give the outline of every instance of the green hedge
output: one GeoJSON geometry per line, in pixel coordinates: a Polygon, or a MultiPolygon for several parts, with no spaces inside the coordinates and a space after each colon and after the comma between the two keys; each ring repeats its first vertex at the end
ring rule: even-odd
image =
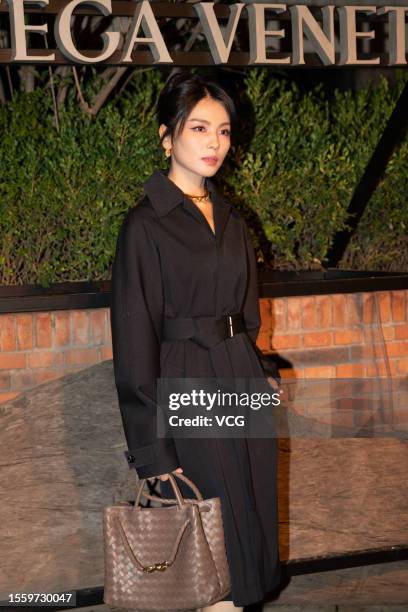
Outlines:
{"type": "MultiPolygon", "coordinates": [[[[263,69],[250,71],[246,80],[247,93],[255,110],[255,131],[249,147],[241,146],[235,150],[232,170],[226,181],[240,201],[242,212],[248,205],[260,222],[253,236],[258,242],[263,230],[269,243],[268,248],[274,256],[274,267],[281,269],[320,269],[336,231],[347,227],[346,211],[354,190],[372,154],[408,76],[400,72],[397,87],[392,89],[384,78],[376,88],[367,88],[356,93],[336,91],[332,100],[326,100],[321,87],[305,94],[300,93],[295,85],[285,86],[276,81],[269,81],[267,72],[263,69]]],[[[404,194],[408,189],[408,144],[407,140],[391,160],[385,179],[370,201],[351,244],[339,267],[344,268],[389,270],[408,269],[408,245],[407,241],[408,211],[404,194]],[[405,250],[400,249],[405,239],[405,250]]]]}
{"type": "MultiPolygon", "coordinates": [[[[126,211],[142,195],[142,184],[156,166],[167,168],[167,163],[158,147],[158,134],[153,110],[164,79],[158,70],[136,74],[130,91],[102,109],[96,118],[83,115],[74,99],[69,100],[60,117],[60,133],[54,128],[50,91],[44,88],[29,94],[17,92],[13,101],[0,107],[0,285],[108,279],[118,229],[126,211]]],[[[408,75],[401,72],[396,87],[391,88],[385,79],[376,87],[354,93],[338,91],[329,102],[320,87],[305,94],[286,81],[270,80],[270,73],[265,68],[248,70],[240,96],[242,127],[220,173],[227,195],[249,221],[259,261],[279,269],[320,269],[335,232],[345,227],[347,207],[355,187],[390,115],[408,75]],[[248,113],[248,102],[254,110],[248,113]]],[[[408,210],[405,199],[408,188],[408,145],[406,141],[392,159],[385,178],[372,198],[357,232],[340,266],[355,269],[408,270],[407,226],[408,210]]]]}

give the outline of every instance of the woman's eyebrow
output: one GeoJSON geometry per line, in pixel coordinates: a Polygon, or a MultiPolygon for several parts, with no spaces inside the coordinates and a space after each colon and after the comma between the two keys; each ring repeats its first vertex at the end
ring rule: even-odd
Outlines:
{"type": "MultiPolygon", "coordinates": [[[[199,121],[206,124],[210,124],[210,122],[206,120],[197,118],[190,118],[189,121],[199,121]]],[[[223,125],[230,125],[230,122],[224,122],[220,124],[219,127],[223,125]]]]}

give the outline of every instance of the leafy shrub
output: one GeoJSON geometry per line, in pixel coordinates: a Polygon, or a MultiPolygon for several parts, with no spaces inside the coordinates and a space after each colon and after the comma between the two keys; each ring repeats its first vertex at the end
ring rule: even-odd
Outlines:
{"type": "MultiPolygon", "coordinates": [[[[407,79],[406,75],[400,74],[397,87],[391,88],[384,77],[376,88],[369,88],[353,93],[336,91],[332,100],[325,98],[321,86],[303,95],[295,85],[268,80],[268,72],[264,69],[251,69],[246,79],[246,90],[254,111],[253,136],[248,145],[248,139],[235,149],[232,169],[225,179],[230,188],[231,196],[239,199],[243,213],[248,204],[260,221],[253,235],[253,240],[259,244],[262,229],[269,244],[258,259],[266,259],[271,253],[275,269],[303,269],[320,268],[336,232],[347,227],[347,207],[407,79]]],[[[408,245],[406,239],[408,212],[404,195],[408,188],[408,145],[406,141],[392,158],[385,179],[369,203],[359,227],[339,267],[353,267],[357,269],[381,269],[386,270],[408,268],[408,245]],[[401,255],[397,262],[391,254],[399,250],[401,255]],[[387,245],[388,256],[383,252],[387,245]],[[392,220],[392,227],[385,219],[392,220]]]]}
{"type": "MultiPolygon", "coordinates": [[[[60,117],[60,132],[54,126],[50,92],[45,88],[29,93],[17,93],[12,101],[0,107],[0,281],[3,285],[108,279],[119,226],[125,213],[141,196],[143,183],[155,167],[168,167],[159,146],[154,109],[164,79],[158,71],[151,70],[135,75],[131,90],[102,109],[96,117],[89,117],[80,111],[74,99],[69,100],[60,117]]],[[[326,99],[321,88],[302,94],[295,85],[270,79],[268,69],[248,70],[242,90],[242,105],[250,103],[252,123],[245,121],[220,173],[227,195],[249,222],[260,262],[271,263],[278,269],[303,269],[320,268],[335,233],[347,225],[347,206],[407,78],[403,74],[393,89],[384,78],[379,86],[356,92],[336,92],[331,102],[326,99]]],[[[384,179],[373,196],[340,266],[357,269],[400,270],[408,267],[407,231],[408,213],[405,198],[408,188],[408,146],[406,141],[393,156],[384,179]]]]}

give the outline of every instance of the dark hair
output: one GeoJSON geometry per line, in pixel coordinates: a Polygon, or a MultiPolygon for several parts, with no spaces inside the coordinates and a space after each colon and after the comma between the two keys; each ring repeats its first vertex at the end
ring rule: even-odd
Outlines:
{"type": "Polygon", "coordinates": [[[194,74],[185,70],[180,70],[170,75],[165,83],[163,88],[160,93],[157,105],[157,116],[159,125],[164,124],[167,128],[160,138],[160,147],[165,137],[170,135],[172,138],[181,133],[183,129],[188,116],[197,103],[202,99],[208,96],[220,102],[228,113],[232,128],[237,121],[236,109],[233,101],[226,91],[219,85],[213,81],[197,74],[194,74]],[[179,127],[176,134],[176,128],[179,123],[179,127]]]}

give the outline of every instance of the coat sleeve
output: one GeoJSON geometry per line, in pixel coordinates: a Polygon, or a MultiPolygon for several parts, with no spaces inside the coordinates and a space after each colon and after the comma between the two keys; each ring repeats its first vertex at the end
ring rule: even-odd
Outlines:
{"type": "Polygon", "coordinates": [[[262,367],[266,376],[274,378],[280,385],[281,379],[278,368],[273,355],[264,354],[256,344],[261,322],[259,301],[258,278],[258,274],[255,251],[251,240],[249,231],[245,220],[243,220],[245,238],[248,274],[247,289],[243,309],[245,322],[247,330],[247,334],[252,341],[262,367]]]}
{"type": "Polygon", "coordinates": [[[164,304],[163,289],[159,252],[153,239],[147,223],[136,211],[137,206],[128,212],[122,224],[118,237],[112,270],[111,301],[110,315],[111,319],[114,374],[123,426],[128,448],[124,453],[130,468],[135,468],[139,477],[146,478],[170,472],[180,466],[173,438],[157,438],[156,425],[156,402],[157,384],[156,379],[160,377],[160,350],[162,321],[164,304]]]}

